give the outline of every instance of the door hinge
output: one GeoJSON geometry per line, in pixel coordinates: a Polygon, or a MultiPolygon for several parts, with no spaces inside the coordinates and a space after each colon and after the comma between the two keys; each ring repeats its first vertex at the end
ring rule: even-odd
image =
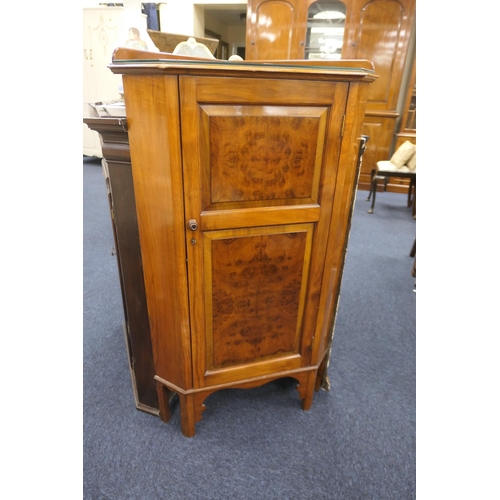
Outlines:
{"type": "Polygon", "coordinates": [[[346,119],[346,115],[344,114],[342,118],[341,133],[341,137],[345,136],[344,135],[345,123],[346,119]]]}

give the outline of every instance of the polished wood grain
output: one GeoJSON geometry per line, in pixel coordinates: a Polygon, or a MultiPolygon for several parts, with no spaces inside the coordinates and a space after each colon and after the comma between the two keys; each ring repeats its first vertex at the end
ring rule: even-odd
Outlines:
{"type": "Polygon", "coordinates": [[[209,265],[205,267],[210,274],[205,280],[213,285],[208,290],[207,302],[212,304],[207,313],[207,343],[208,369],[250,362],[267,357],[299,352],[302,316],[303,316],[313,224],[305,225],[295,225],[249,230],[226,231],[206,233],[208,250],[205,258],[209,265]]]}
{"type": "Polygon", "coordinates": [[[269,59],[273,60],[299,58],[298,45],[296,38],[296,30],[293,29],[296,22],[296,14],[294,11],[294,7],[291,3],[279,0],[269,0],[257,6],[257,7],[251,14],[252,17],[251,30],[248,34],[245,54],[247,59],[269,59]]]}
{"type": "Polygon", "coordinates": [[[309,6],[316,0],[248,0],[247,9],[246,59],[254,60],[304,59],[307,27],[307,18],[309,6]]]}
{"type": "MultiPolygon", "coordinates": [[[[400,122],[399,131],[396,135],[396,138],[391,152],[396,151],[406,140],[416,145],[417,141],[416,134],[416,57],[413,61],[411,77],[410,77],[402,116],[400,122]]],[[[408,192],[410,185],[410,180],[396,177],[389,178],[385,189],[389,191],[404,193],[408,192]]],[[[414,205],[416,202],[416,197],[414,197],[414,205]]]]}
{"type": "Polygon", "coordinates": [[[313,78],[317,81],[331,81],[331,72],[335,71],[337,81],[345,81],[362,80],[368,83],[376,80],[378,76],[375,72],[373,62],[366,60],[360,60],[322,61],[320,66],[317,61],[282,60],[269,64],[269,60],[261,61],[217,61],[192,57],[130,49],[118,48],[114,50],[112,63],[108,67],[114,74],[133,75],[138,74],[151,76],[161,74],[200,76],[212,74],[216,71],[218,76],[232,78],[237,70],[240,77],[253,78],[257,71],[260,79],[285,80],[307,80],[313,78]]]}
{"type": "MultiPolygon", "coordinates": [[[[186,391],[179,387],[174,387],[175,392],[178,394],[181,406],[181,423],[182,433],[187,437],[193,437],[195,434],[195,424],[202,420],[202,415],[206,408],[204,402],[208,396],[221,389],[252,389],[280,378],[293,378],[298,382],[296,389],[301,402],[302,410],[308,410],[311,408],[314,392],[319,390],[318,379],[318,372],[321,373],[321,369],[316,369],[316,366],[306,370],[303,369],[272,374],[267,376],[255,377],[250,380],[241,380],[232,383],[230,387],[226,384],[218,386],[213,386],[209,388],[195,389],[186,391]]],[[[166,388],[170,383],[155,376],[161,394],[160,399],[163,403],[161,417],[164,422],[168,422],[172,416],[167,404],[167,396],[169,392],[166,388]]]]}
{"type": "Polygon", "coordinates": [[[379,160],[387,159],[387,155],[392,151],[393,141],[396,130],[396,120],[399,116],[398,109],[405,68],[409,52],[411,35],[415,21],[415,0],[346,0],[347,12],[342,53],[342,58],[364,58],[373,61],[379,78],[368,89],[366,118],[362,133],[371,137],[363,162],[359,188],[369,189],[369,174],[379,160]]]}
{"type": "MultiPolygon", "coordinates": [[[[308,410],[324,376],[331,329],[339,287],[357,174],[357,159],[362,122],[366,106],[366,87],[376,76],[349,63],[337,70],[308,67],[263,65],[253,66],[213,66],[169,61],[165,63],[122,63],[114,65],[112,69],[123,74],[135,191],[155,365],[155,379],[159,384],[160,405],[168,405],[164,387],[180,396],[182,433],[193,437],[208,395],[223,388],[252,388],[280,377],[296,377],[303,410],[308,410]]],[[[168,419],[169,410],[162,408],[162,418],[168,419]]]]}
{"type": "MultiPolygon", "coordinates": [[[[396,110],[411,33],[415,17],[415,0],[345,0],[346,14],[342,59],[365,59],[373,62],[380,78],[369,88],[367,110],[396,110]]],[[[304,57],[304,42],[306,37],[308,8],[315,0],[290,0],[286,2],[265,0],[248,0],[247,21],[246,56],[247,60],[284,59],[299,59],[304,57]],[[289,12],[282,23],[280,17],[285,11],[289,12]]],[[[371,148],[373,143],[370,139],[371,148]]]]}
{"type": "Polygon", "coordinates": [[[209,121],[211,190],[210,197],[211,203],[234,201],[247,201],[277,199],[310,198],[316,199],[317,195],[327,108],[281,107],[274,106],[271,113],[259,106],[238,106],[223,107],[201,106],[209,121]]]}
{"type": "Polygon", "coordinates": [[[342,57],[367,59],[374,62],[379,77],[370,88],[368,92],[367,110],[396,110],[402,81],[403,73],[415,10],[415,0],[352,0],[348,9],[349,14],[346,19],[344,46],[342,52],[342,57]]]}
{"type": "Polygon", "coordinates": [[[317,311],[317,320],[315,326],[314,341],[310,363],[316,365],[321,365],[324,361],[333,337],[335,320],[339,297],[344,263],[359,171],[359,165],[358,161],[360,131],[363,122],[368,89],[366,85],[353,84],[350,88],[346,105],[346,120],[339,161],[339,165],[349,165],[351,168],[340,168],[336,180],[336,187],[331,216],[329,220],[328,232],[329,236],[323,262],[323,273],[316,278],[321,285],[317,311]]]}
{"type": "Polygon", "coordinates": [[[394,112],[378,111],[367,111],[365,117],[362,130],[364,135],[370,136],[369,144],[364,155],[361,170],[358,187],[363,189],[367,186],[368,190],[371,180],[370,174],[372,165],[376,165],[377,161],[388,159],[390,156],[398,114],[394,112]],[[373,139],[375,146],[371,147],[373,139]]]}
{"type": "Polygon", "coordinates": [[[124,85],[135,196],[148,308],[156,374],[168,379],[177,384],[187,387],[192,386],[192,374],[190,369],[191,351],[188,306],[188,292],[185,272],[186,250],[182,236],[185,226],[182,194],[182,160],[181,156],[178,88],[177,78],[172,76],[129,78],[126,74],[123,78],[124,85]]]}
{"type": "Polygon", "coordinates": [[[412,72],[409,82],[405,101],[405,105],[401,119],[398,133],[396,135],[396,141],[394,147],[395,152],[401,144],[406,141],[409,141],[415,145],[417,140],[416,135],[416,57],[413,61],[412,72]]]}
{"type": "MultiPolygon", "coordinates": [[[[120,73],[128,73],[132,67],[134,62],[144,65],[145,62],[152,63],[159,61],[168,62],[182,61],[201,62],[209,62],[211,67],[214,68],[214,61],[206,58],[202,58],[195,56],[181,55],[163,52],[153,52],[135,49],[131,49],[122,47],[117,47],[114,51],[112,57],[112,63],[109,67],[113,72],[120,73]],[[117,65],[123,62],[127,64],[118,70],[117,65]]],[[[305,60],[297,57],[285,59],[281,58],[273,60],[273,64],[268,69],[285,66],[297,67],[301,70],[298,76],[308,68],[332,67],[338,69],[341,76],[340,70],[345,68],[363,69],[373,71],[376,69],[372,61],[367,60],[343,58],[342,60],[329,61],[305,60]]],[[[243,69],[246,66],[254,66],[257,64],[269,64],[269,58],[262,58],[260,59],[249,59],[241,61],[218,61],[217,65],[219,76],[224,67],[243,69]]],[[[175,66],[180,75],[185,73],[180,71],[181,65],[175,66]]],[[[143,72],[147,71],[147,67],[141,66],[143,72]]],[[[263,68],[259,67],[259,72],[263,71],[263,68]]]]}
{"type": "MultiPolygon", "coordinates": [[[[260,79],[207,78],[180,77],[182,126],[185,178],[186,219],[199,219],[201,228],[193,234],[187,234],[190,290],[208,290],[204,297],[195,295],[193,301],[196,305],[192,320],[195,332],[206,332],[193,338],[196,373],[194,385],[200,387],[229,380],[227,374],[213,369],[210,358],[206,359],[210,348],[212,321],[208,320],[213,302],[213,257],[202,257],[215,249],[198,245],[200,231],[258,227],[260,231],[275,231],[265,224],[313,222],[326,230],[331,212],[335,174],[347,95],[347,85],[316,82],[314,95],[306,92],[311,83],[299,81],[268,82],[264,87],[260,79]],[[292,198],[289,190],[274,186],[277,194],[274,199],[261,190],[263,179],[283,178],[283,186],[291,186],[301,178],[305,178],[301,193],[306,198],[292,198]],[[222,202],[220,194],[225,185],[251,195],[226,197],[227,202],[222,202]],[[219,127],[221,117],[233,116],[231,130],[219,127]],[[229,181],[220,172],[224,168],[237,171],[229,181]],[[245,175],[248,169],[258,181],[258,191],[245,175]],[[228,144],[226,155],[221,155],[221,144],[228,144]],[[248,160],[248,149],[256,159],[252,164],[248,160]],[[274,157],[278,162],[268,161],[274,157]],[[276,205],[276,198],[282,202],[276,205]]],[[[327,231],[318,231],[313,236],[307,257],[314,265],[314,277],[321,276],[327,231]]],[[[263,363],[252,363],[231,368],[231,377],[248,377],[253,373],[273,373],[281,360],[273,358],[263,363]]],[[[314,325],[315,319],[315,303],[318,299],[315,278],[300,287],[308,297],[304,313],[314,325]]],[[[308,360],[310,353],[311,329],[303,330],[301,341],[301,354],[308,360]]],[[[292,358],[289,367],[294,369],[299,361],[292,358]]],[[[233,237],[230,231],[227,238],[233,237]]]]}
{"type": "Polygon", "coordinates": [[[320,218],[321,206],[307,199],[305,203],[294,205],[251,206],[247,207],[212,209],[211,207],[207,210],[202,211],[200,217],[202,230],[211,230],[223,228],[236,228],[247,227],[250,225],[280,225],[286,223],[293,223],[316,222],[320,218]]]}

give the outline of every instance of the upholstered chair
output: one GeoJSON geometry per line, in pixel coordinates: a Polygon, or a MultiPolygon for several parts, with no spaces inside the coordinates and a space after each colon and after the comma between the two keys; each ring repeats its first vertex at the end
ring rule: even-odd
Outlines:
{"type": "Polygon", "coordinates": [[[409,179],[408,197],[407,206],[412,208],[412,213],[415,217],[416,203],[416,145],[408,141],[403,142],[389,160],[382,160],[377,162],[375,167],[371,172],[371,178],[369,195],[366,201],[372,201],[371,206],[367,213],[373,214],[378,182],[384,180],[384,192],[389,178],[394,177],[405,178],[409,179]]]}

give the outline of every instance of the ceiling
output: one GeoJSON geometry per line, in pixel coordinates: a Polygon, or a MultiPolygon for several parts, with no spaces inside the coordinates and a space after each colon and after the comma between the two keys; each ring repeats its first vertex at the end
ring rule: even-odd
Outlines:
{"type": "Polygon", "coordinates": [[[247,6],[243,4],[230,5],[226,4],[217,5],[216,3],[205,7],[205,14],[208,14],[222,23],[227,25],[244,26],[246,25],[246,18],[247,6]]]}

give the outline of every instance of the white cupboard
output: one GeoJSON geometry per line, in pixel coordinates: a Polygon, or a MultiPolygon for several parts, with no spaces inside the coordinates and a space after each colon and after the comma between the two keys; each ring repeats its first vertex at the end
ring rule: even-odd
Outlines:
{"type": "MultiPolygon", "coordinates": [[[[88,103],[107,102],[120,99],[120,88],[122,84],[121,76],[113,74],[107,67],[111,62],[113,51],[120,43],[123,35],[122,28],[124,13],[124,7],[96,7],[96,8],[83,8],[83,117],[89,117],[88,103]]],[[[100,139],[98,133],[89,129],[87,125],[83,123],[83,155],[102,157],[100,139]]]]}

